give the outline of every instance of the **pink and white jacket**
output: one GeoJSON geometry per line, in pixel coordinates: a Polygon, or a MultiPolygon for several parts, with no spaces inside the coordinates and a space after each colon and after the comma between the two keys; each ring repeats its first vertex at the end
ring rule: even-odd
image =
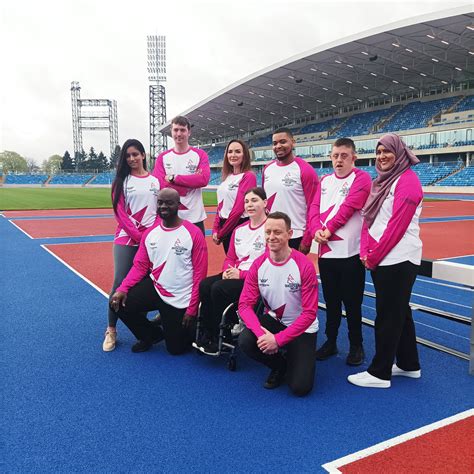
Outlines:
{"type": "Polygon", "coordinates": [[[251,227],[250,220],[237,227],[232,234],[228,252],[223,264],[223,272],[231,267],[239,268],[240,279],[245,279],[252,264],[256,259],[264,253],[266,249],[264,223],[254,228],[251,227]]]}
{"type": "Polygon", "coordinates": [[[302,243],[307,246],[311,246],[311,239],[310,230],[308,225],[308,212],[318,186],[318,177],[315,171],[309,164],[299,157],[295,157],[291,163],[284,165],[277,160],[273,161],[264,167],[262,178],[262,185],[267,195],[268,201],[267,207],[271,212],[280,211],[285,213],[290,217],[292,224],[293,238],[303,237],[302,243]]]}
{"type": "Polygon", "coordinates": [[[285,262],[279,263],[272,261],[268,252],[258,258],[251,267],[246,278],[239,302],[239,314],[249,330],[253,332],[257,338],[265,334],[254,311],[254,307],[261,295],[268,314],[283,324],[286,328],[275,335],[276,341],[280,347],[290,342],[303,333],[313,333],[318,331],[318,321],[316,317],[318,302],[318,292],[316,272],[313,264],[301,253],[293,249],[290,256],[285,262]]]}
{"type": "Polygon", "coordinates": [[[360,249],[360,237],[363,219],[360,212],[364,205],[371,189],[371,179],[369,174],[355,167],[347,176],[340,178],[334,173],[324,176],[321,181],[314,199],[311,205],[309,215],[311,234],[313,238],[316,231],[328,229],[332,234],[327,244],[320,244],[319,249],[319,258],[347,258],[358,254],[360,249]]]}
{"type": "Polygon", "coordinates": [[[157,195],[160,189],[160,184],[157,178],[149,174],[143,177],[139,176],[130,175],[124,180],[123,189],[123,193],[118,203],[115,215],[117,222],[117,226],[114,239],[114,244],[120,245],[137,246],[140,242],[143,234],[146,229],[153,225],[157,217],[157,195]]]}
{"type": "Polygon", "coordinates": [[[145,232],[134,260],[132,268],[117,290],[126,293],[135,285],[141,281],[148,273],[160,298],[168,304],[176,308],[187,308],[187,314],[196,316],[199,302],[199,283],[206,277],[208,262],[206,242],[199,228],[185,220],[178,228],[164,228],[160,220],[145,232]]]}
{"type": "Polygon", "coordinates": [[[407,260],[418,266],[421,262],[422,250],[422,244],[419,234],[419,217],[421,213],[423,194],[422,188],[418,177],[414,171],[407,169],[393,184],[388,195],[369,230],[364,222],[362,230],[360,254],[361,258],[367,257],[367,267],[374,270],[377,266],[393,265],[407,260]]]}
{"type": "Polygon", "coordinates": [[[256,186],[256,176],[251,170],[235,175],[231,174],[217,187],[217,197],[218,205],[213,227],[213,233],[217,234],[217,238],[221,239],[232,232],[240,218],[246,217],[244,209],[244,201],[245,193],[256,186]],[[227,219],[223,226],[220,229],[220,219],[227,219]]]}
{"type": "Polygon", "coordinates": [[[159,180],[162,188],[169,187],[177,190],[180,196],[180,207],[178,213],[181,218],[193,223],[202,222],[206,217],[202,196],[202,188],[209,184],[210,174],[209,160],[207,153],[201,149],[191,147],[184,153],[178,153],[171,149],[162,153],[157,157],[153,173],[159,180]],[[165,180],[165,175],[174,175],[174,182],[170,183],[165,180]]]}

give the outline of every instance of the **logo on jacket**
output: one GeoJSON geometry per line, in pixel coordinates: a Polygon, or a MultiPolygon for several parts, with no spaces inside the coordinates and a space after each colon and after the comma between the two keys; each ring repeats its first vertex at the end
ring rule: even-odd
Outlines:
{"type": "Polygon", "coordinates": [[[292,177],[290,172],[288,172],[282,179],[283,184],[287,187],[292,187],[297,181],[296,179],[292,177]]]}
{"type": "Polygon", "coordinates": [[[346,197],[348,195],[350,188],[350,187],[347,182],[345,182],[339,192],[340,195],[344,197],[346,197]]]}
{"type": "Polygon", "coordinates": [[[197,169],[197,165],[194,163],[192,159],[189,159],[186,165],[186,170],[190,173],[195,173],[197,169]]]}
{"type": "Polygon", "coordinates": [[[286,282],[285,287],[289,289],[290,293],[294,293],[299,291],[301,287],[300,283],[296,282],[294,278],[291,274],[289,274],[286,282]]]}
{"type": "Polygon", "coordinates": [[[265,244],[262,238],[259,234],[253,243],[253,250],[256,251],[260,251],[265,248],[265,244]]]}
{"type": "Polygon", "coordinates": [[[228,184],[228,191],[232,191],[238,188],[239,187],[239,183],[232,182],[228,184]]]}
{"type": "Polygon", "coordinates": [[[179,238],[177,238],[173,246],[172,247],[173,252],[174,250],[175,255],[181,255],[188,250],[187,248],[181,245],[181,242],[179,238]]]}
{"type": "Polygon", "coordinates": [[[259,278],[259,287],[269,287],[270,285],[268,283],[268,278],[259,278]]]}

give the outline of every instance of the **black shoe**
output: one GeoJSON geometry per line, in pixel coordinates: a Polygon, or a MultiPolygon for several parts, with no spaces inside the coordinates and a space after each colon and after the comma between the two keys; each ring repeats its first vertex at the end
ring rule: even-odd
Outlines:
{"type": "Polygon", "coordinates": [[[330,357],[330,356],[335,355],[338,353],[338,349],[336,344],[337,343],[332,341],[328,340],[316,351],[316,360],[320,361],[325,360],[330,357]]]}
{"type": "Polygon", "coordinates": [[[149,350],[152,346],[153,345],[158,343],[164,339],[163,335],[158,335],[154,340],[150,341],[139,340],[132,346],[131,351],[135,353],[145,352],[149,350]]]}
{"type": "Polygon", "coordinates": [[[139,340],[132,346],[131,350],[132,352],[137,353],[148,351],[152,346],[152,342],[148,341],[139,340]]]}
{"type": "Polygon", "coordinates": [[[284,381],[286,370],[286,368],[282,369],[278,369],[273,369],[270,373],[264,384],[264,388],[269,389],[274,389],[280,386],[284,381]]]}
{"type": "Polygon", "coordinates": [[[219,350],[218,343],[214,341],[209,341],[208,343],[204,345],[199,347],[199,350],[203,353],[207,355],[214,356],[218,356],[219,354],[219,350]]]}
{"type": "Polygon", "coordinates": [[[350,366],[358,366],[362,364],[364,360],[365,354],[362,346],[352,346],[351,344],[349,353],[346,359],[346,364],[350,366]]]}

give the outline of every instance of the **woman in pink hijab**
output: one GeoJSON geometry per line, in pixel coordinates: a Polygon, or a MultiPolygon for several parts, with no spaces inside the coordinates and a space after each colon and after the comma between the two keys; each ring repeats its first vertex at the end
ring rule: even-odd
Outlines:
{"type": "Polygon", "coordinates": [[[376,308],[375,333],[376,353],[367,371],[348,376],[348,381],[354,385],[376,388],[390,388],[392,376],[402,376],[419,379],[421,373],[417,350],[415,329],[409,304],[412,289],[421,260],[422,244],[419,235],[419,219],[423,194],[421,185],[417,175],[410,169],[420,161],[396,134],[388,134],[381,137],[376,147],[376,169],[379,176],[373,181],[371,191],[363,210],[364,222],[362,231],[360,256],[363,263],[371,272],[376,294],[376,308]]]}

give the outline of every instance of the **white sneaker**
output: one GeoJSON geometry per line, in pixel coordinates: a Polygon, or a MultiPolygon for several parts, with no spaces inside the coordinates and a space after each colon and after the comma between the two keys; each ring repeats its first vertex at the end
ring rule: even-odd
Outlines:
{"type": "Polygon", "coordinates": [[[410,378],[420,378],[421,376],[421,370],[410,371],[406,371],[400,368],[395,364],[393,364],[392,369],[392,376],[402,376],[410,378]]]}
{"type": "Polygon", "coordinates": [[[103,342],[103,351],[109,352],[114,350],[116,345],[117,333],[116,331],[112,332],[108,331],[106,331],[105,336],[105,338],[103,342]]]}
{"type": "Polygon", "coordinates": [[[364,372],[358,373],[348,376],[347,380],[351,383],[355,385],[363,387],[376,388],[390,388],[391,384],[390,380],[385,380],[375,377],[366,371],[364,372]]]}

